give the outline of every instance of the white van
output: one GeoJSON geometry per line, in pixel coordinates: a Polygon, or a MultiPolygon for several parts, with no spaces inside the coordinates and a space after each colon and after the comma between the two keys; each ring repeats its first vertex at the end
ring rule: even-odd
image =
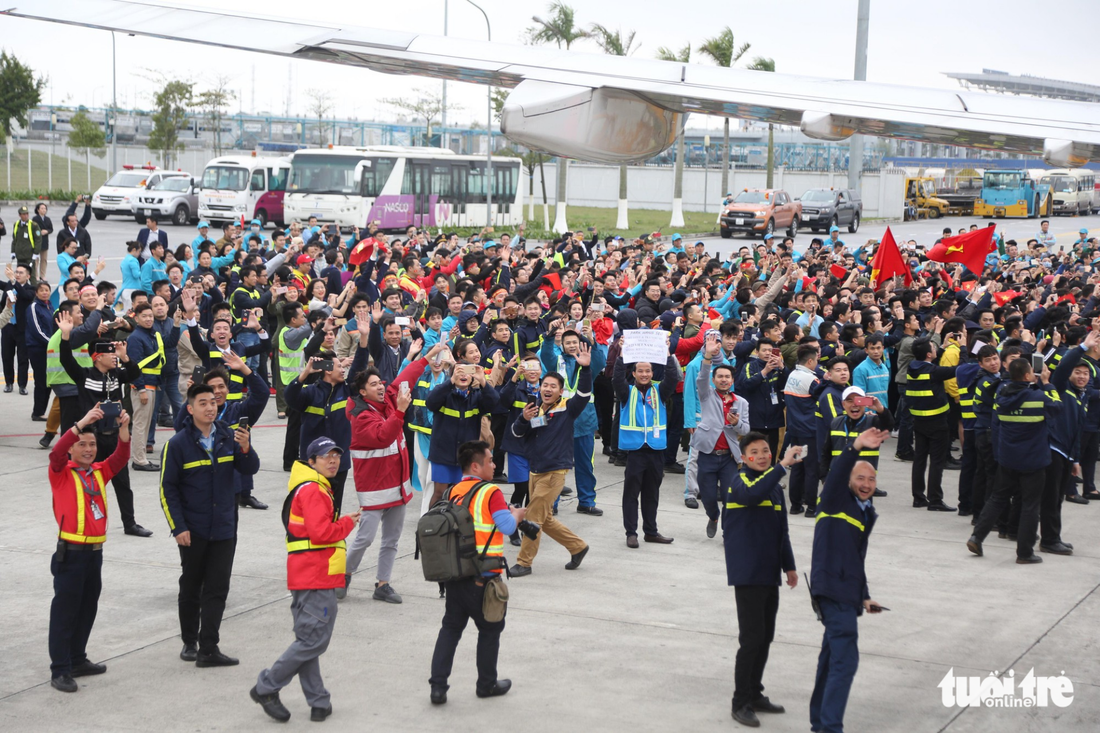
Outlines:
{"type": "Polygon", "coordinates": [[[97,220],[104,220],[108,215],[115,214],[130,217],[135,216],[134,208],[139,196],[149,189],[167,179],[176,177],[190,178],[190,174],[182,171],[173,171],[163,170],[151,165],[142,166],[124,165],[122,170],[116,173],[92,195],[92,212],[97,220]]]}
{"type": "Polygon", "coordinates": [[[1086,215],[1100,211],[1100,193],[1096,189],[1097,172],[1089,169],[1057,169],[1042,172],[1039,185],[1049,185],[1052,197],[1054,214],[1086,215]]]}
{"type": "Polygon", "coordinates": [[[290,168],[289,159],[280,157],[258,157],[254,153],[250,156],[240,155],[219,157],[209,162],[204,170],[200,185],[199,200],[199,217],[212,223],[258,219],[263,226],[272,221],[281,226],[284,220],[283,199],[290,168]]]}

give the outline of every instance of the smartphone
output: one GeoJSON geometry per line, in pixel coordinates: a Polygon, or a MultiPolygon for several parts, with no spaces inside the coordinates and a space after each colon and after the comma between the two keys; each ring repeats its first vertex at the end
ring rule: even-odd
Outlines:
{"type": "Polygon", "coordinates": [[[241,415],[239,419],[237,424],[238,428],[242,428],[247,430],[249,427],[249,417],[245,415],[241,415]]]}
{"type": "Polygon", "coordinates": [[[399,389],[400,394],[404,395],[408,395],[410,392],[409,384],[406,382],[401,382],[399,389]]]}
{"type": "Polygon", "coordinates": [[[200,364],[194,367],[192,375],[192,383],[196,385],[202,383],[206,372],[206,367],[200,364]]]}
{"type": "Polygon", "coordinates": [[[590,225],[587,229],[588,232],[590,233],[594,233],[595,231],[595,227],[591,226],[590,225]]]}
{"type": "Polygon", "coordinates": [[[325,359],[327,360],[322,360],[316,363],[317,364],[317,368],[324,372],[329,372],[333,370],[334,366],[334,361],[331,359],[325,359]]]}
{"type": "Polygon", "coordinates": [[[394,320],[396,325],[403,327],[407,327],[411,325],[411,318],[404,316],[396,316],[394,320]]]}
{"type": "Polygon", "coordinates": [[[1032,367],[1033,371],[1037,374],[1041,373],[1044,367],[1044,358],[1042,354],[1032,354],[1031,357],[1032,363],[1032,367]]]}
{"type": "Polygon", "coordinates": [[[589,318],[585,318],[582,322],[582,327],[585,329],[591,329],[591,321],[589,318]]]}
{"type": "Polygon", "coordinates": [[[99,342],[94,345],[93,350],[93,354],[112,354],[116,352],[115,344],[112,342],[99,342]]]}
{"type": "Polygon", "coordinates": [[[853,399],[853,404],[860,407],[871,407],[874,403],[874,399],[871,397],[864,397],[855,396],[853,399]]]}
{"type": "Polygon", "coordinates": [[[591,305],[591,310],[595,312],[603,312],[604,310],[604,305],[602,304],[597,304],[599,303],[591,305]]]}

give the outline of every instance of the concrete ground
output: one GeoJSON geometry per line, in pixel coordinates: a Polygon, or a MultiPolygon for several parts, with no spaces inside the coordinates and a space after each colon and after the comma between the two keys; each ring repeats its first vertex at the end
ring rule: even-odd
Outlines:
{"type": "MultiPolygon", "coordinates": [[[[408,516],[393,581],[405,604],[387,605],[370,599],[376,548],[371,548],[338,617],[333,644],[321,662],[335,710],[327,728],[450,731],[478,725],[486,712],[530,730],[721,731],[739,727],[728,717],[738,633],[732,588],[726,586],[721,541],[704,537],[705,514],[684,507],[682,476],[665,477],[659,529],[677,539],[673,545],[626,548],[620,514],[622,472],[597,457],[598,503],[607,513],[600,519],[576,514],[574,500],[562,500],[560,517],[593,547],[579,571],[565,572],[566,552],[546,539],[531,576],[510,582],[512,597],[500,655],[499,673],[514,680],[513,692],[498,700],[476,699],[473,630],[459,647],[448,705],[430,706],[426,677],[444,605],[412,557],[415,517],[408,516]]],[[[278,470],[283,427],[270,407],[253,432],[263,465],[255,493],[273,509],[242,511],[235,571],[222,630],[222,649],[242,659],[239,667],[203,670],[180,661],[176,604],[178,555],[158,505],[155,473],[134,475],[138,520],[157,533],[150,540],[124,536],[118,514],[111,514],[99,615],[89,646],[90,658],[108,664],[107,675],[80,679],[80,693],[65,695],[48,686],[47,625],[52,588],[48,562],[56,534],[45,473],[48,458],[29,419],[30,397],[0,393],[0,409],[9,415],[0,444],[6,510],[0,520],[0,555],[6,592],[0,595],[0,614],[10,620],[0,642],[0,729],[26,731],[71,730],[74,719],[89,730],[261,730],[274,725],[247,696],[258,672],[276,658],[292,638],[282,530],[277,509],[286,491],[287,474],[278,470]]],[[[891,495],[876,502],[882,516],[871,539],[867,565],[872,596],[893,611],[860,620],[862,659],[847,711],[850,731],[1088,731],[1100,721],[1098,642],[1100,551],[1090,539],[1100,525],[1100,506],[1064,505],[1064,537],[1077,545],[1075,557],[1046,556],[1042,566],[1016,566],[1013,544],[990,537],[984,559],[967,553],[968,520],[910,508],[907,465],[886,458],[880,483],[891,495]],[[981,676],[1011,668],[1022,675],[1067,675],[1074,685],[1070,707],[999,710],[946,708],[937,686],[944,675],[981,676]]],[[[784,587],[765,683],[771,699],[787,706],[788,714],[764,718],[766,729],[804,731],[822,632],[802,582],[795,590],[784,587]]],[[[791,517],[791,537],[800,571],[809,570],[812,536],[810,520],[791,517]]],[[[308,708],[296,686],[282,694],[296,724],[308,721],[308,708]]],[[[957,472],[946,472],[949,500],[956,494],[957,472]]]]}
{"type": "MultiPolygon", "coordinates": [[[[471,629],[458,651],[449,704],[439,709],[429,704],[427,678],[443,603],[412,557],[415,517],[408,516],[393,582],[406,601],[397,607],[370,599],[376,548],[371,548],[336,621],[334,642],[321,662],[335,710],[326,727],[337,730],[451,731],[485,723],[484,713],[531,731],[722,731],[740,727],[728,717],[738,632],[732,589],[726,586],[721,540],[704,537],[705,514],[683,506],[681,476],[668,476],[662,486],[661,531],[677,539],[672,546],[625,547],[620,513],[622,472],[597,456],[598,504],[607,512],[601,519],[576,514],[574,500],[562,501],[560,517],[592,546],[581,570],[566,572],[566,552],[547,539],[529,577],[515,580],[498,670],[515,683],[511,694],[497,700],[475,698],[474,633],[471,629]]],[[[278,469],[284,427],[270,406],[253,433],[264,466],[256,480],[256,493],[272,510],[242,512],[235,571],[222,630],[222,650],[241,659],[239,667],[201,670],[180,661],[176,600],[179,559],[157,501],[156,475],[133,474],[138,520],[157,533],[150,540],[125,536],[112,501],[100,612],[88,649],[93,660],[108,663],[107,675],[81,679],[81,692],[65,696],[48,685],[47,626],[52,587],[48,564],[56,536],[39,427],[29,419],[31,397],[1,393],[0,482],[6,510],[0,518],[0,615],[9,620],[0,639],[0,729],[16,731],[93,730],[262,730],[274,725],[247,696],[258,672],[273,661],[292,639],[282,527],[278,515],[288,476],[278,469]]],[[[1064,505],[1064,537],[1077,545],[1075,557],[1044,556],[1044,565],[1015,566],[1013,544],[990,537],[984,559],[967,553],[968,520],[909,507],[909,465],[885,458],[879,484],[891,494],[876,503],[882,516],[871,539],[867,568],[873,597],[893,611],[860,620],[862,658],[846,714],[850,731],[1094,731],[1100,726],[1100,592],[1100,551],[1093,540],[1100,525],[1100,506],[1064,505]],[[944,707],[938,686],[945,674],[980,677],[1014,668],[1018,681],[1033,667],[1036,675],[1065,675],[1073,682],[1074,700],[1067,708],[967,709],[944,707]]],[[[765,677],[766,693],[789,712],[763,719],[764,729],[805,731],[821,633],[802,582],[796,589],[782,588],[776,636],[765,677]]],[[[128,221],[92,222],[96,252],[110,258],[106,276],[116,278],[125,240],[137,231],[128,221]]],[[[800,571],[809,571],[812,536],[810,520],[791,517],[791,537],[800,571]]],[[[942,222],[895,225],[895,234],[931,242],[942,222]]],[[[293,686],[282,695],[297,725],[308,721],[309,708],[293,686]]],[[[1055,221],[1059,240],[1091,220],[1055,221]]],[[[1035,222],[1012,222],[1013,236],[1028,236],[1035,222]]],[[[946,472],[948,500],[955,498],[958,473],[946,472]]],[[[193,231],[168,228],[173,245],[193,231]]],[[[864,226],[859,238],[881,235],[881,227],[864,226]]]]}

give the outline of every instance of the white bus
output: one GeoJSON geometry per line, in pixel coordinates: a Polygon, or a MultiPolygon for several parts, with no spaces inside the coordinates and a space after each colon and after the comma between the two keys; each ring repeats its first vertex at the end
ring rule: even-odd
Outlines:
{"type": "Polygon", "coordinates": [[[261,157],[253,155],[221,156],[209,162],[203,173],[199,198],[199,217],[212,223],[232,221],[259,219],[262,225],[272,222],[281,225],[284,221],[284,197],[290,166],[289,159],[284,157],[261,157]]]}
{"type": "Polygon", "coordinates": [[[1053,214],[1073,214],[1086,215],[1100,211],[1100,192],[1095,188],[1099,175],[1097,171],[1086,169],[1057,169],[1042,172],[1039,185],[1049,185],[1053,200],[1053,214]]]}
{"type": "MultiPolygon", "coordinates": [[[[334,147],[322,149],[305,149],[295,152],[291,158],[290,180],[284,202],[286,220],[306,221],[312,215],[323,223],[332,223],[342,227],[363,226],[374,220],[383,230],[401,230],[413,225],[418,227],[481,226],[487,223],[485,157],[458,155],[440,148],[383,146],[361,147],[334,147]]],[[[492,222],[497,226],[516,226],[522,222],[521,159],[493,156],[492,222]]]]}

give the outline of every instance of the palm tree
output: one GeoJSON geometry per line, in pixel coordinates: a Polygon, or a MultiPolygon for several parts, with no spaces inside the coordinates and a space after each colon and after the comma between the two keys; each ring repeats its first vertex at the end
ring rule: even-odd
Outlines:
{"type": "MultiPolygon", "coordinates": [[[[527,29],[528,42],[532,44],[553,44],[560,48],[570,49],[572,43],[586,37],[586,32],[575,23],[575,10],[562,2],[552,2],[548,9],[549,13],[546,18],[533,15],[532,20],[535,25],[527,29]]],[[[568,159],[559,156],[557,160],[557,184],[555,221],[553,230],[559,232],[567,231],[566,214],[566,204],[568,159]]]]}
{"type": "MultiPolygon", "coordinates": [[[[717,36],[707,39],[698,47],[698,51],[703,55],[711,59],[717,65],[729,68],[733,67],[750,48],[750,43],[744,43],[740,47],[736,46],[732,30],[728,25],[717,36]]],[[[724,119],[723,156],[721,187],[722,195],[728,192],[730,151],[729,136],[729,118],[724,119]]]]}
{"type": "MultiPolygon", "coordinates": [[[[769,122],[768,130],[767,166],[766,179],[766,188],[773,188],[774,164],[774,125],[769,122]]],[[[745,68],[752,70],[768,72],[775,72],[775,63],[773,59],[761,57],[756,57],[751,64],[745,68]]]]}
{"type": "MultiPolygon", "coordinates": [[[[629,31],[625,36],[621,29],[611,30],[601,24],[592,24],[586,33],[606,54],[626,57],[636,51],[638,47],[634,46],[635,31],[629,31]]],[[[616,229],[625,230],[629,228],[627,190],[627,165],[620,165],[618,208],[616,229]]]]}
{"type": "MultiPolygon", "coordinates": [[[[670,227],[681,227],[685,225],[682,204],[684,153],[684,134],[687,116],[685,112],[682,121],[682,127],[677,137],[676,148],[676,159],[674,171],[674,196],[672,204],[670,227]]],[[[660,47],[657,52],[657,59],[682,63],[690,63],[691,47],[690,42],[677,53],[666,47],[660,47]]]]}

